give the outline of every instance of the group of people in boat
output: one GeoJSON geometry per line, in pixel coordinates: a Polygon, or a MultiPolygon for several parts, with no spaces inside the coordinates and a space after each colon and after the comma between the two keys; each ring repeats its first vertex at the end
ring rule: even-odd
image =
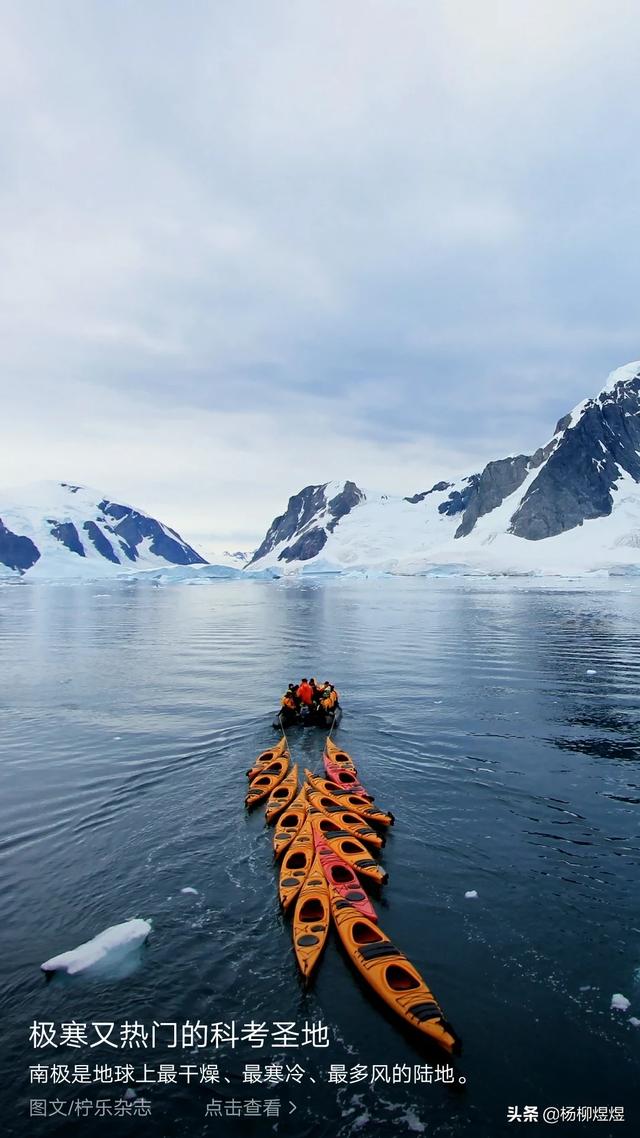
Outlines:
{"type": "Polygon", "coordinates": [[[281,700],[281,715],[290,722],[308,718],[316,720],[322,717],[326,720],[331,718],[339,706],[339,694],[335,687],[327,680],[322,683],[318,683],[313,676],[310,680],[305,677],[298,684],[290,683],[281,700]]]}

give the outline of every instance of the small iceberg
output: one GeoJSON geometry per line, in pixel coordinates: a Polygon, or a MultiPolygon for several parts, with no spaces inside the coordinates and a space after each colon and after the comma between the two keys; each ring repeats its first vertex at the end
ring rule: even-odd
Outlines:
{"type": "Polygon", "coordinates": [[[41,970],[50,975],[57,972],[64,972],[70,975],[78,974],[105,960],[118,960],[144,942],[151,931],[151,922],[143,919],[133,919],[110,927],[76,948],[50,958],[41,965],[41,970]]]}
{"type": "Polygon", "coordinates": [[[184,887],[179,891],[183,894],[191,894],[198,895],[198,890],[192,887],[184,887]]]}
{"type": "Polygon", "coordinates": [[[593,675],[597,674],[595,669],[587,669],[586,672],[587,675],[593,675]]]}
{"type": "Polygon", "coordinates": [[[625,1011],[630,1007],[630,1000],[626,998],[623,994],[617,993],[611,997],[611,1009],[625,1011]]]}
{"type": "Polygon", "coordinates": [[[478,892],[475,890],[470,890],[465,892],[465,899],[477,899],[478,897],[478,892]]]}
{"type": "Polygon", "coordinates": [[[640,1025],[640,1021],[637,1017],[631,1016],[629,1019],[629,1023],[634,1027],[639,1027],[640,1025]]]}

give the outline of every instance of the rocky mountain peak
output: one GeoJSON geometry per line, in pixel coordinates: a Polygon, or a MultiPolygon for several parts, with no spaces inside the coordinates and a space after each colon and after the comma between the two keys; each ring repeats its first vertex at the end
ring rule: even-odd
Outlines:
{"type": "Polygon", "coordinates": [[[306,486],[303,490],[289,498],[286,512],[274,519],[263,541],[254,554],[249,564],[257,562],[271,554],[277,553],[277,560],[287,562],[295,560],[306,561],[316,556],[326,544],[328,534],[332,534],[339,522],[366,497],[354,482],[348,480],[341,483],[334,482],[306,486]]]}

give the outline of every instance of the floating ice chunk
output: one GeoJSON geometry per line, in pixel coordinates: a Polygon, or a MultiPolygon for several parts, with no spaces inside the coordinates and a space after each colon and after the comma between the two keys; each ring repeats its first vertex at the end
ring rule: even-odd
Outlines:
{"type": "Polygon", "coordinates": [[[611,1009],[625,1011],[630,1007],[630,1000],[620,993],[617,993],[612,996],[611,1003],[611,1009]]]}
{"type": "Polygon", "coordinates": [[[184,887],[180,890],[182,894],[198,894],[198,890],[192,887],[184,887]]]}
{"type": "Polygon", "coordinates": [[[406,1124],[408,1130],[413,1133],[424,1134],[426,1127],[420,1120],[415,1110],[410,1105],[404,1113],[399,1117],[398,1121],[406,1124]]]}
{"type": "Polygon", "coordinates": [[[136,1099],[138,1096],[138,1092],[132,1088],[128,1087],[124,1095],[125,1100],[131,1101],[136,1099]]]}
{"type": "Polygon", "coordinates": [[[62,971],[72,975],[82,972],[109,956],[121,956],[139,946],[145,941],[151,930],[151,922],[141,919],[133,919],[110,927],[76,948],[52,957],[41,965],[41,969],[47,973],[62,971]]]}
{"type": "Polygon", "coordinates": [[[466,892],[465,893],[465,899],[477,899],[478,897],[478,892],[475,890],[471,890],[466,892]]]}
{"type": "Polygon", "coordinates": [[[587,669],[586,672],[587,675],[593,675],[597,674],[595,669],[587,669]]]}
{"type": "Polygon", "coordinates": [[[632,1016],[630,1017],[629,1018],[629,1022],[632,1026],[636,1027],[640,1026],[640,1019],[636,1017],[632,1016]]]}

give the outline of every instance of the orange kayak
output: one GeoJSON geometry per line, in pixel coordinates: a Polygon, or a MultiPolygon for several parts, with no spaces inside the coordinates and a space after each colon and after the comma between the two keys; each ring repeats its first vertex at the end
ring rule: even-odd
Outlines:
{"type": "Polygon", "coordinates": [[[290,771],[277,785],[271,792],[266,805],[265,816],[267,823],[275,821],[276,816],[292,802],[298,791],[298,767],[296,763],[290,771]]]}
{"type": "Polygon", "coordinates": [[[311,806],[334,820],[337,827],[352,833],[361,840],[380,849],[385,843],[385,838],[367,824],[362,817],[347,810],[342,809],[336,804],[335,800],[310,788],[307,797],[311,806]]]}
{"type": "Polygon", "coordinates": [[[459,1054],[462,1044],[446,1019],[433,994],[420,974],[405,956],[376,925],[331,889],[331,907],[338,934],[349,957],[361,975],[384,1002],[407,1023],[436,1042],[450,1054],[459,1054]]]}
{"type": "Polygon", "coordinates": [[[378,884],[385,884],[388,880],[388,875],[371,856],[370,852],[365,848],[363,844],[350,833],[336,830],[331,820],[320,814],[312,813],[310,817],[314,837],[314,841],[321,840],[328,842],[336,855],[343,861],[350,865],[357,873],[374,881],[378,884]]]}
{"type": "Polygon", "coordinates": [[[305,789],[303,788],[291,804],[278,818],[276,822],[273,840],[274,854],[277,858],[286,850],[304,822],[308,811],[305,789]]]}
{"type": "Polygon", "coordinates": [[[308,875],[298,895],[293,918],[293,945],[298,965],[305,979],[309,978],[319,959],[327,939],[331,918],[328,884],[321,867],[319,857],[316,855],[308,875]]]}
{"type": "Polygon", "coordinates": [[[369,917],[372,921],[377,921],[377,915],[370,900],[364,891],[353,869],[346,863],[340,859],[329,844],[314,832],[314,843],[327,884],[332,886],[341,897],[364,915],[369,917]]]}
{"type": "Polygon", "coordinates": [[[247,777],[251,777],[251,772],[257,772],[264,767],[269,765],[272,761],[284,757],[290,758],[286,738],[283,736],[279,743],[274,747],[264,751],[259,754],[251,767],[247,772],[247,777]]]}
{"type": "Polygon", "coordinates": [[[251,808],[264,800],[287,774],[289,759],[277,761],[276,769],[271,772],[269,768],[262,773],[257,774],[251,781],[248,792],[245,798],[245,806],[251,808]]]}
{"type": "Polygon", "coordinates": [[[315,856],[311,826],[308,817],[303,823],[284,855],[280,871],[279,888],[279,895],[282,906],[285,912],[295,900],[307,877],[315,856]]]}
{"type": "Polygon", "coordinates": [[[259,774],[272,774],[280,771],[287,772],[289,768],[290,760],[289,752],[273,759],[269,762],[254,766],[247,772],[247,776],[250,782],[259,774]]]}
{"type": "Polygon", "coordinates": [[[334,799],[335,803],[342,809],[347,809],[363,817],[369,822],[388,826],[393,824],[394,820],[393,814],[385,812],[379,809],[369,801],[344,789],[331,781],[323,778],[314,776],[311,771],[305,768],[305,777],[312,788],[334,799]]]}
{"type": "Polygon", "coordinates": [[[324,753],[329,761],[334,765],[348,770],[357,775],[355,764],[351,756],[345,751],[340,748],[332,741],[330,737],[326,737],[324,749],[324,753]]]}

